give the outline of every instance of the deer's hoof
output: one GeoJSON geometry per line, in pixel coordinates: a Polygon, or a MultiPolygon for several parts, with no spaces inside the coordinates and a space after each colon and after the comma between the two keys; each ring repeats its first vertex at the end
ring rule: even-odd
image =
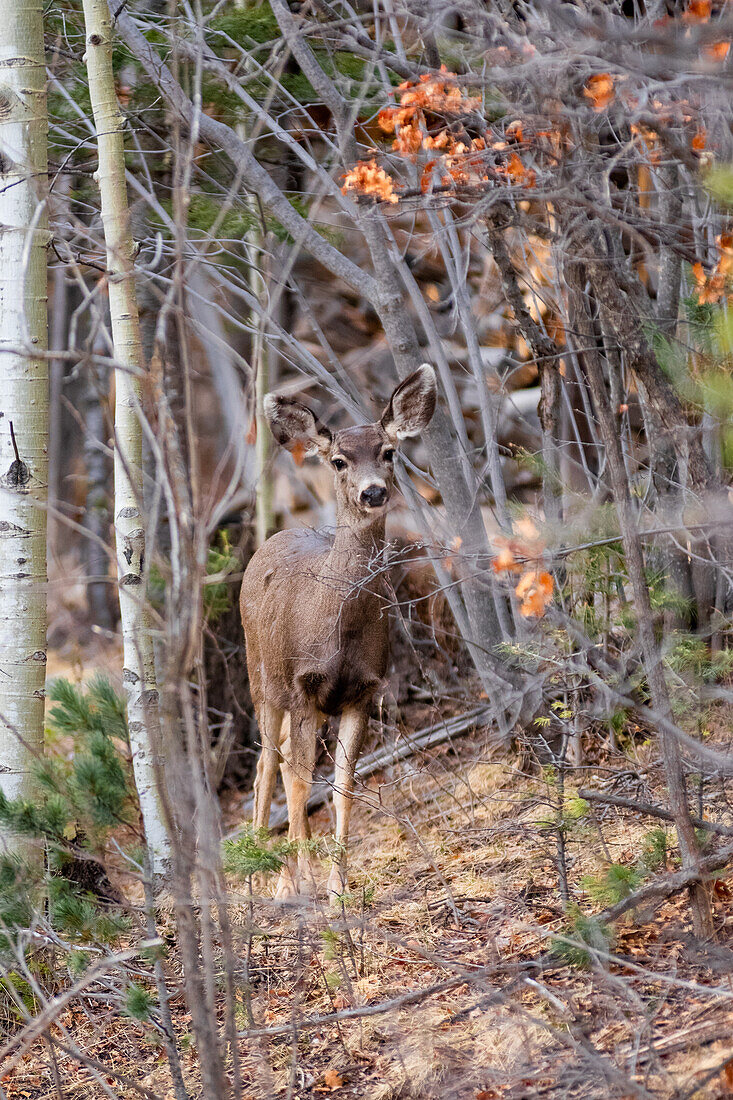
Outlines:
{"type": "Polygon", "coordinates": [[[304,875],[299,872],[294,873],[283,871],[280,875],[273,900],[285,902],[295,902],[315,897],[316,893],[315,881],[312,875],[304,875]]]}
{"type": "Polygon", "coordinates": [[[297,892],[291,883],[278,885],[274,895],[274,901],[279,902],[289,902],[298,898],[297,892]]]}

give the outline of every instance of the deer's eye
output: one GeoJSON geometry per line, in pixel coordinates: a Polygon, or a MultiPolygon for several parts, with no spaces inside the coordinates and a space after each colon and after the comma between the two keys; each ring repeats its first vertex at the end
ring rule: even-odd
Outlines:
{"type": "Polygon", "coordinates": [[[335,470],[340,471],[346,468],[346,462],[341,458],[335,458],[330,462],[335,470]]]}
{"type": "Polygon", "coordinates": [[[383,452],[382,456],[383,460],[384,460],[390,463],[394,460],[394,449],[388,448],[383,452]]]}

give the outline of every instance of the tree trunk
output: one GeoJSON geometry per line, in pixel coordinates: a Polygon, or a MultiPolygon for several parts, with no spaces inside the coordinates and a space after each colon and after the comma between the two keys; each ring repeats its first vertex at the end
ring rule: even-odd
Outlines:
{"type": "MultiPolygon", "coordinates": [[[[3,29],[0,45],[0,476],[3,484],[0,493],[0,788],[9,799],[28,795],[29,764],[43,749],[46,654],[46,503],[48,476],[48,364],[42,353],[47,349],[47,215],[45,193],[47,181],[47,121],[42,0],[0,0],[0,17],[3,29]]],[[[17,839],[5,836],[5,849],[20,850],[17,839]]]]}
{"type": "Polygon", "coordinates": [[[154,657],[146,600],[145,526],[141,512],[143,493],[142,458],[141,385],[145,370],[134,276],[134,252],[125,179],[123,121],[116,98],[112,61],[112,26],[106,0],[84,0],[87,69],[99,154],[98,181],[107,254],[109,304],[115,362],[115,446],[114,453],[115,531],[124,655],[123,677],[127,694],[129,728],[135,778],[147,840],[155,871],[161,871],[168,860],[170,851],[156,784],[156,753],[160,753],[160,730],[154,657]]]}
{"type": "Polygon", "coordinates": [[[670,339],[675,339],[676,335],[681,288],[682,260],[679,250],[674,247],[675,236],[679,234],[682,227],[683,207],[681,192],[679,165],[674,161],[661,165],[658,174],[660,190],[660,221],[672,238],[671,242],[662,246],[660,252],[657,294],[657,323],[661,332],[670,339]]]}
{"type": "MultiPolygon", "coordinates": [[[[603,323],[618,347],[623,348],[627,364],[636,374],[650,447],[650,464],[654,487],[667,523],[684,528],[682,517],[691,489],[696,493],[711,492],[719,488],[719,480],[705,453],[699,429],[690,424],[675,390],[663,372],[644,329],[643,299],[633,281],[624,282],[624,274],[612,257],[602,258],[587,236],[585,240],[586,266],[603,323]],[[588,258],[593,249],[592,263],[588,258]]],[[[701,568],[693,569],[685,552],[680,552],[671,541],[667,550],[669,583],[684,601],[694,595],[695,617],[698,627],[707,628],[714,595],[715,584],[713,566],[701,564],[701,568]]],[[[669,301],[677,280],[666,252],[661,264],[666,296],[669,301]]],[[[671,627],[690,627],[690,608],[669,619],[671,627]]],[[[666,331],[670,336],[676,324],[677,308],[668,303],[664,308],[668,314],[666,331]]]]}
{"type": "MultiPolygon", "coordinates": [[[[645,573],[642,546],[628,484],[621,447],[599,353],[596,349],[596,333],[586,297],[586,276],[584,268],[578,263],[568,264],[567,285],[569,289],[571,326],[583,349],[582,354],[589,380],[605,455],[634,602],[640,646],[654,711],[663,720],[668,720],[671,713],[670,700],[660,651],[655,634],[652,607],[645,573]]],[[[658,734],[669,793],[670,809],[674,818],[684,869],[696,868],[700,856],[699,847],[689,809],[683,764],[678,742],[663,723],[659,723],[658,734]]],[[[707,937],[712,934],[712,915],[707,887],[700,881],[691,888],[693,922],[697,935],[707,937]]]]}
{"type": "MultiPolygon", "coordinates": [[[[464,560],[469,563],[467,573],[473,566],[478,571],[484,567],[491,553],[481,512],[476,487],[467,483],[459,450],[448,419],[439,405],[423,437],[451,527],[460,539],[464,560]]],[[[404,292],[389,252],[386,236],[376,214],[361,212],[359,224],[369,251],[379,292],[379,316],[400,378],[406,378],[423,359],[414,324],[404,306],[404,292]]],[[[466,639],[487,693],[495,691],[504,674],[492,651],[499,642],[505,641],[496,611],[491,587],[467,575],[461,587],[471,633],[466,639]]]]}
{"type": "MultiPolygon", "coordinates": [[[[63,446],[63,403],[63,385],[66,372],[66,360],[60,357],[49,360],[49,432],[48,461],[49,465],[48,484],[48,542],[49,554],[52,561],[59,548],[59,510],[61,498],[61,473],[63,446]]],[[[70,307],[70,289],[64,266],[60,265],[53,270],[49,338],[50,349],[55,352],[62,352],[68,346],[70,307]]]]}
{"type": "Polygon", "coordinates": [[[257,546],[261,546],[274,531],[273,502],[274,485],[271,466],[272,438],[264,411],[264,400],[275,382],[271,368],[274,356],[266,331],[269,314],[267,308],[269,264],[265,247],[266,237],[260,228],[254,228],[248,235],[248,249],[250,284],[252,293],[260,303],[260,309],[252,312],[252,338],[251,364],[255,384],[256,478],[255,528],[257,546]]]}
{"type": "Polygon", "coordinates": [[[600,310],[607,320],[617,346],[623,349],[627,366],[634,372],[640,385],[644,387],[648,402],[676,454],[680,466],[686,467],[690,485],[682,483],[683,492],[690,488],[698,492],[719,488],[718,482],[705,454],[698,431],[689,424],[679,397],[660,365],[644,329],[645,317],[640,287],[613,257],[600,252],[590,227],[577,234],[578,246],[600,310]]]}
{"type": "Polygon", "coordinates": [[[543,484],[543,503],[546,520],[558,524],[562,514],[562,495],[560,477],[560,456],[558,444],[558,418],[560,407],[560,374],[561,350],[532,317],[524,303],[513,264],[503,234],[499,216],[487,220],[487,239],[500,275],[505,296],[514,313],[517,325],[536,358],[540,380],[541,395],[538,411],[542,432],[543,484]]]}
{"type": "MultiPolygon", "coordinates": [[[[82,398],[85,430],[84,453],[86,472],[86,497],[84,525],[90,536],[85,542],[84,552],[87,575],[87,605],[91,622],[104,629],[113,630],[115,623],[109,583],[106,579],[109,571],[109,560],[106,549],[109,544],[111,504],[109,486],[111,465],[106,448],[110,423],[105,424],[105,398],[108,386],[108,376],[106,367],[98,364],[93,356],[89,362],[85,390],[82,398]]],[[[106,349],[101,341],[93,350],[102,357],[106,349]]]]}

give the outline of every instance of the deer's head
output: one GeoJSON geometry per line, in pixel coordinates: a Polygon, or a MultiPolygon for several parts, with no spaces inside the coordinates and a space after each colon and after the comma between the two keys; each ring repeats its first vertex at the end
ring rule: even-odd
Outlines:
{"type": "Polygon", "coordinates": [[[271,394],[265,398],[265,413],[277,443],[302,454],[316,454],[333,469],[340,521],[359,526],[372,523],[383,513],[390,499],[394,482],[394,456],[401,440],[419,434],[428,424],[435,410],[437,395],[435,372],[429,364],[424,364],[395,388],[380,420],[368,425],[348,428],[332,433],[307,406],[296,400],[271,394]]]}

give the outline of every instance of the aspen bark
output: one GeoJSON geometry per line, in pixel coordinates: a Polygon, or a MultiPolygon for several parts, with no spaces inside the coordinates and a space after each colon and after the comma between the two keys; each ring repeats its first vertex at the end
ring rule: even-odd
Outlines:
{"type": "MultiPolygon", "coordinates": [[[[271,353],[265,333],[267,313],[252,311],[252,367],[255,378],[256,458],[256,486],[255,525],[257,546],[261,546],[273,532],[273,483],[271,467],[271,434],[264,412],[264,400],[271,387],[270,366],[271,353]]],[[[267,284],[265,271],[266,265],[263,233],[255,228],[249,234],[250,285],[253,295],[260,301],[262,310],[266,311],[267,284]]]]}
{"type": "Polygon", "coordinates": [[[134,275],[134,252],[125,179],[123,119],[116,98],[112,61],[112,24],[106,0],[83,0],[86,32],[86,61],[94,123],[97,134],[99,165],[96,176],[101,196],[101,210],[107,254],[108,288],[115,366],[115,445],[114,449],[115,533],[124,653],[124,678],[134,773],[147,840],[156,872],[169,860],[170,849],[156,785],[156,758],[161,742],[154,656],[146,599],[145,523],[141,512],[143,496],[141,398],[141,384],[145,369],[134,275]]]}
{"type": "MultiPolygon", "coordinates": [[[[255,455],[256,466],[255,485],[255,529],[256,545],[261,546],[274,531],[273,508],[274,486],[271,465],[272,446],[270,429],[264,413],[264,400],[271,387],[270,366],[270,351],[265,333],[268,316],[265,310],[267,287],[264,228],[255,226],[247,234],[247,252],[249,264],[249,281],[251,292],[260,304],[260,310],[253,310],[251,318],[252,332],[251,366],[254,377],[255,455]]],[[[236,125],[237,136],[243,141],[247,141],[247,127],[243,122],[236,125]]],[[[245,0],[235,0],[235,7],[241,11],[246,7],[245,0]]],[[[256,201],[252,206],[253,212],[257,215],[258,207],[256,201]]]]}
{"type": "MultiPolygon", "coordinates": [[[[29,768],[34,756],[42,752],[46,661],[46,500],[48,480],[48,415],[47,316],[47,120],[42,0],[0,0],[0,226],[0,788],[8,798],[27,797],[29,768]]],[[[21,851],[18,839],[7,835],[0,840],[0,849],[21,851]]]]}

